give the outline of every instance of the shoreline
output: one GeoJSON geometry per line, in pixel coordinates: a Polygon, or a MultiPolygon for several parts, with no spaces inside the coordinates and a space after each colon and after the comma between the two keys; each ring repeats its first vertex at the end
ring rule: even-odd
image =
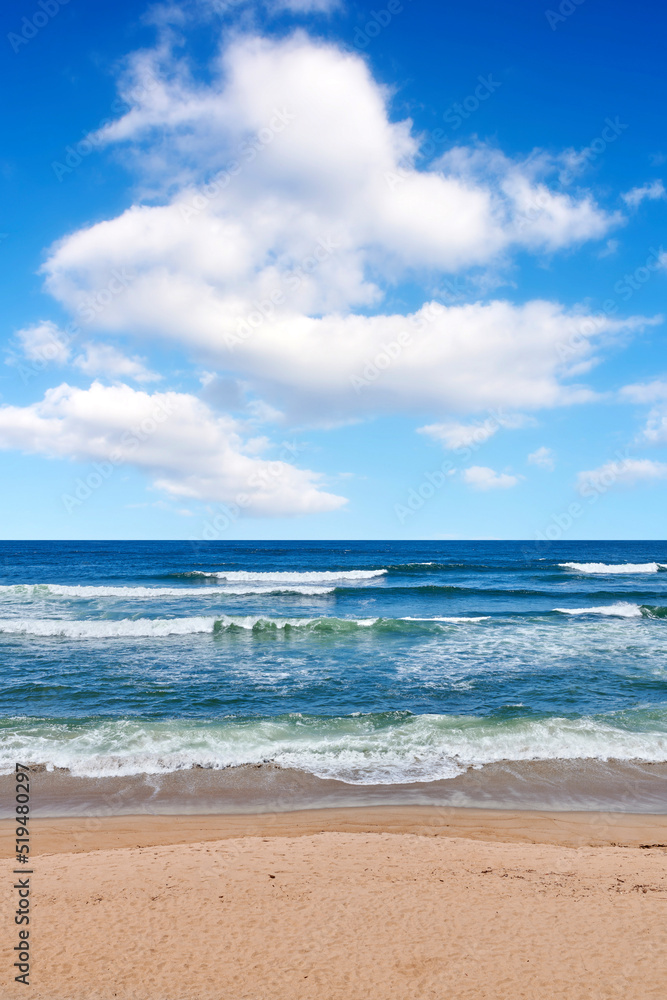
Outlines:
{"type": "MultiPolygon", "coordinates": [[[[488,809],[410,805],[394,806],[384,805],[322,808],[266,813],[95,816],[32,818],[31,852],[33,856],[196,844],[246,838],[295,838],[316,836],[320,834],[368,834],[415,835],[427,838],[451,838],[522,845],[541,844],[570,848],[589,847],[610,847],[667,849],[667,815],[608,812],[570,812],[535,810],[488,809]]],[[[15,821],[3,818],[0,822],[0,859],[11,858],[13,851],[15,821]]]]}
{"type": "MultiPolygon", "coordinates": [[[[91,775],[74,773],[66,768],[31,764],[31,815],[36,819],[95,816],[262,814],[343,808],[410,807],[457,808],[553,812],[616,812],[646,815],[667,815],[667,763],[639,761],[558,758],[546,760],[505,760],[469,767],[455,776],[434,780],[354,783],[267,761],[218,767],[193,766],[164,771],[91,775]]],[[[0,775],[0,819],[11,816],[14,783],[12,774],[0,775]]]]}

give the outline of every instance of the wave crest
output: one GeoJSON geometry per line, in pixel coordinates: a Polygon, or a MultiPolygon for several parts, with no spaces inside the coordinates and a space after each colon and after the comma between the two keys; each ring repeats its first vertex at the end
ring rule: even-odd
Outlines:
{"type": "Polygon", "coordinates": [[[233,583],[293,584],[328,584],[337,582],[370,580],[387,574],[387,568],[372,570],[309,571],[226,571],[193,571],[186,573],[173,574],[177,577],[200,577],[233,583]]]}
{"type": "Polygon", "coordinates": [[[15,759],[68,768],[72,774],[94,776],[163,773],[198,766],[220,769],[244,764],[273,763],[284,768],[295,768],[322,778],[334,778],[352,784],[388,784],[451,778],[468,769],[499,761],[598,760],[667,761],[667,712],[635,712],[583,718],[505,719],[392,712],[323,718],[296,713],[268,718],[228,718],[214,723],[189,720],[90,720],[82,722],[51,720],[15,721],[0,734],[0,771],[13,771],[15,759]]]}
{"type": "Polygon", "coordinates": [[[560,568],[567,569],[578,573],[587,574],[601,574],[605,575],[624,574],[652,574],[667,569],[667,564],[663,564],[655,562],[636,564],[624,564],[586,563],[567,562],[558,564],[560,568]]]}
{"type": "Polygon", "coordinates": [[[11,597],[31,597],[36,598],[52,596],[85,599],[112,597],[128,599],[148,599],[178,597],[237,596],[266,596],[286,594],[309,596],[316,596],[333,593],[335,588],[298,585],[292,585],[257,587],[248,586],[226,587],[166,587],[69,585],[47,584],[19,584],[0,587],[0,596],[11,597]]]}
{"type": "Polygon", "coordinates": [[[178,618],[97,619],[93,620],[33,619],[0,619],[0,633],[72,639],[88,639],[162,637],[244,631],[256,633],[296,630],[302,632],[348,634],[371,628],[381,631],[394,632],[417,630],[431,627],[437,629],[446,624],[454,625],[482,621],[484,617],[470,617],[398,618],[377,618],[349,619],[318,617],[314,618],[271,618],[249,615],[245,616],[201,616],[178,618]]]}

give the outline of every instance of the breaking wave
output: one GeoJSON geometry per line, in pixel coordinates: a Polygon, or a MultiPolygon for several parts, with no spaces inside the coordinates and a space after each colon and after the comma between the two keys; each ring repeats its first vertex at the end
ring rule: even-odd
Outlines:
{"type": "Polygon", "coordinates": [[[294,768],[321,778],[334,778],[351,784],[394,783],[447,779],[475,767],[499,761],[598,760],[667,761],[667,712],[646,714],[639,710],[622,714],[571,719],[559,717],[537,720],[390,712],[334,717],[317,717],[297,713],[269,718],[229,718],[213,722],[185,720],[25,720],[0,734],[0,771],[13,771],[15,759],[68,769],[72,774],[94,776],[168,773],[196,766],[216,769],[271,762],[283,768],[294,768]]]}
{"type": "Polygon", "coordinates": [[[557,612],[574,615],[584,615],[593,614],[629,618],[667,618],[667,608],[658,606],[642,605],[633,604],[628,602],[619,602],[613,605],[582,608],[559,608],[553,609],[557,612]]]}
{"type": "Polygon", "coordinates": [[[371,628],[387,631],[401,631],[433,625],[437,629],[440,624],[462,624],[485,620],[481,617],[454,616],[431,618],[378,618],[346,619],[321,617],[311,618],[272,618],[250,615],[246,616],[201,616],[177,618],[97,619],[91,620],[35,619],[0,619],[0,633],[79,639],[161,637],[242,631],[250,631],[254,633],[297,630],[315,633],[329,633],[348,634],[371,628]]]}
{"type": "Polygon", "coordinates": [[[173,575],[182,578],[200,577],[235,583],[274,585],[311,584],[329,584],[339,582],[371,580],[388,574],[386,568],[374,570],[309,571],[295,571],[255,572],[247,571],[195,571],[173,575]]]}
{"type": "Polygon", "coordinates": [[[558,564],[562,568],[567,569],[578,573],[611,575],[616,574],[639,574],[656,573],[667,568],[667,564],[663,564],[654,562],[635,564],[625,563],[618,564],[566,562],[558,564]]]}
{"type": "Polygon", "coordinates": [[[0,587],[0,596],[20,597],[25,596],[34,598],[53,596],[83,599],[93,599],[103,597],[113,597],[129,599],[147,599],[194,596],[200,597],[213,596],[267,596],[283,594],[294,594],[308,596],[316,596],[333,592],[335,588],[329,587],[303,586],[286,584],[260,587],[245,586],[229,587],[156,587],[130,586],[74,586],[51,584],[19,584],[0,587]]]}

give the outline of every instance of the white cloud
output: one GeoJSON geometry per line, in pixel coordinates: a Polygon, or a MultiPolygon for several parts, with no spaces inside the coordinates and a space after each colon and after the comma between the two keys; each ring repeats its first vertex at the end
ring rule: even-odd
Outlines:
{"type": "Polygon", "coordinates": [[[23,356],[30,362],[35,362],[43,366],[49,363],[63,365],[67,363],[70,355],[69,338],[56,324],[50,321],[43,321],[20,330],[16,334],[23,356]]]}
{"type": "Polygon", "coordinates": [[[620,391],[621,399],[633,403],[652,403],[661,400],[667,400],[667,380],[656,379],[649,383],[639,383],[633,384],[623,387],[620,391]]]}
{"type": "MultiPolygon", "coordinates": [[[[116,330],[183,345],[201,363],[237,373],[273,404],[299,415],[316,413],[323,419],[343,419],[376,412],[428,409],[435,413],[472,412],[503,406],[533,408],[576,402],[594,398],[587,389],[562,384],[580,365],[593,363],[597,347],[613,334],[640,329],[646,321],[639,317],[619,321],[606,316],[590,317],[544,300],[517,306],[502,301],[445,307],[431,302],[410,316],[383,314],[367,316],[344,311],[346,299],[368,300],[368,286],[359,274],[358,282],[333,253],[326,257],[313,274],[299,278],[286,262],[282,271],[269,258],[261,271],[243,270],[243,242],[235,255],[233,239],[219,247],[202,220],[184,223],[174,205],[163,209],[134,209],[114,221],[76,234],[55,252],[48,265],[50,289],[66,304],[75,306],[85,272],[94,288],[99,286],[101,273],[124,258],[137,274],[131,285],[99,314],[97,327],[108,335],[116,330]],[[385,364],[387,344],[392,352],[389,365],[385,364]],[[75,274],[79,287],[71,286],[75,274]]],[[[309,260],[299,247],[300,260],[309,260]]]]}
{"type": "Polygon", "coordinates": [[[269,8],[278,12],[282,11],[286,11],[297,14],[322,13],[329,13],[341,6],[341,0],[269,0],[269,8]]]}
{"type": "Polygon", "coordinates": [[[505,473],[499,473],[488,467],[478,466],[472,466],[463,471],[463,480],[475,490],[484,491],[495,489],[505,489],[513,487],[518,484],[520,477],[505,473]]]}
{"type": "Polygon", "coordinates": [[[638,186],[623,194],[622,198],[629,207],[636,208],[646,199],[651,200],[664,199],[667,195],[662,180],[656,180],[642,186],[638,186]]]}
{"type": "Polygon", "coordinates": [[[645,445],[660,445],[667,444],[667,380],[658,378],[648,383],[637,383],[626,386],[621,389],[619,395],[622,401],[626,401],[638,404],[652,404],[644,427],[640,432],[637,439],[638,443],[645,445]]]}
{"type": "Polygon", "coordinates": [[[445,448],[452,450],[468,447],[473,444],[480,445],[493,436],[500,429],[500,424],[491,417],[482,423],[472,424],[464,424],[453,422],[430,425],[418,428],[418,432],[426,435],[443,444],[445,448]]]}
{"type": "Polygon", "coordinates": [[[92,376],[103,375],[110,379],[119,379],[130,378],[139,383],[146,383],[160,380],[162,376],[149,370],[139,357],[128,357],[111,345],[95,343],[84,344],[84,353],[74,359],[73,364],[86,374],[92,376]]]}
{"type": "Polygon", "coordinates": [[[610,239],[606,241],[604,248],[599,251],[597,255],[600,259],[610,256],[616,253],[620,245],[620,241],[616,239],[610,239]]]}
{"type": "Polygon", "coordinates": [[[667,464],[646,459],[627,458],[616,461],[610,461],[595,469],[581,472],[577,475],[577,489],[586,495],[587,488],[593,488],[598,492],[603,492],[615,485],[623,485],[630,486],[642,482],[649,482],[667,477],[667,464]]]}
{"type": "MultiPolygon", "coordinates": [[[[415,167],[420,142],[409,121],[391,122],[387,95],[360,57],[297,34],[281,41],[238,37],[222,54],[209,84],[194,81],[187,66],[164,48],[134,56],[123,86],[127,96],[140,79],[152,79],[128,114],[103,131],[104,142],[122,144],[125,160],[134,155],[143,181],[163,203],[134,206],[118,217],[72,234],[53,248],[45,267],[49,291],[70,310],[108,283],[112,270],[128,268],[133,280],[91,320],[91,328],[106,334],[165,340],[185,347],[199,364],[240,376],[273,405],[334,422],[376,412],[430,408],[436,413],[469,412],[500,406],[550,406],[593,398],[585,389],[563,386],[576,362],[592,363],[594,339],[579,338],[565,365],[558,353],[586,317],[541,300],[517,307],[503,301],[448,308],[429,318],[425,307],[408,317],[382,312],[383,288],[404,279],[502,264],[509,250],[525,248],[540,254],[602,237],[617,220],[604,213],[587,193],[575,197],[550,190],[546,181],[556,162],[542,154],[518,163],[485,146],[453,150],[427,170],[415,167]],[[379,377],[357,392],[351,381],[406,329],[413,340],[379,377]]],[[[638,323],[598,318],[597,335],[637,328],[638,323]]]]}
{"type": "Polygon", "coordinates": [[[646,424],[641,433],[640,438],[645,444],[658,445],[667,444],[667,404],[663,404],[655,407],[649,413],[646,424]]]}
{"type": "Polygon", "coordinates": [[[555,461],[553,453],[551,449],[542,445],[534,452],[528,455],[527,460],[529,464],[533,464],[551,471],[555,466],[555,461]]]}
{"type": "Polygon", "coordinates": [[[194,13],[223,15],[238,11],[243,8],[264,8],[271,14],[291,13],[296,15],[319,14],[327,14],[342,6],[342,0],[263,0],[229,0],[180,0],[178,6],[171,4],[162,8],[161,15],[154,19],[159,24],[183,24],[183,8],[187,8],[187,13],[192,17],[194,13]]]}
{"type": "Polygon", "coordinates": [[[494,414],[484,421],[471,424],[465,424],[457,422],[449,422],[424,426],[418,429],[418,433],[422,433],[443,444],[446,449],[453,450],[475,446],[479,446],[487,441],[502,428],[509,428],[513,429],[524,426],[528,420],[523,415],[517,414],[510,415],[494,414]]]}
{"type": "Polygon", "coordinates": [[[285,515],[335,510],[346,502],[345,498],[322,491],[317,473],[299,469],[283,460],[260,459],[249,455],[235,419],[214,414],[202,401],[186,393],[166,392],[152,394],[123,385],[106,387],[96,382],[88,389],[80,389],[64,384],[47,392],[42,400],[27,407],[0,406],[0,446],[58,458],[69,458],[79,461],[131,465],[150,476],[155,486],[174,497],[235,503],[252,515],[285,515]]]}

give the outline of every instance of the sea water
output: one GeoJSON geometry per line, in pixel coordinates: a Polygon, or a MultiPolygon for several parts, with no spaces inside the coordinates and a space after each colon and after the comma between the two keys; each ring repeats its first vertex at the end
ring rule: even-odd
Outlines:
{"type": "Polygon", "coordinates": [[[43,765],[44,809],[66,812],[94,799],[93,787],[126,791],[125,808],[187,809],[284,807],[332,801],[411,801],[664,811],[667,806],[667,544],[660,542],[218,542],[8,542],[0,544],[0,773],[9,774],[16,761],[43,765]]]}

